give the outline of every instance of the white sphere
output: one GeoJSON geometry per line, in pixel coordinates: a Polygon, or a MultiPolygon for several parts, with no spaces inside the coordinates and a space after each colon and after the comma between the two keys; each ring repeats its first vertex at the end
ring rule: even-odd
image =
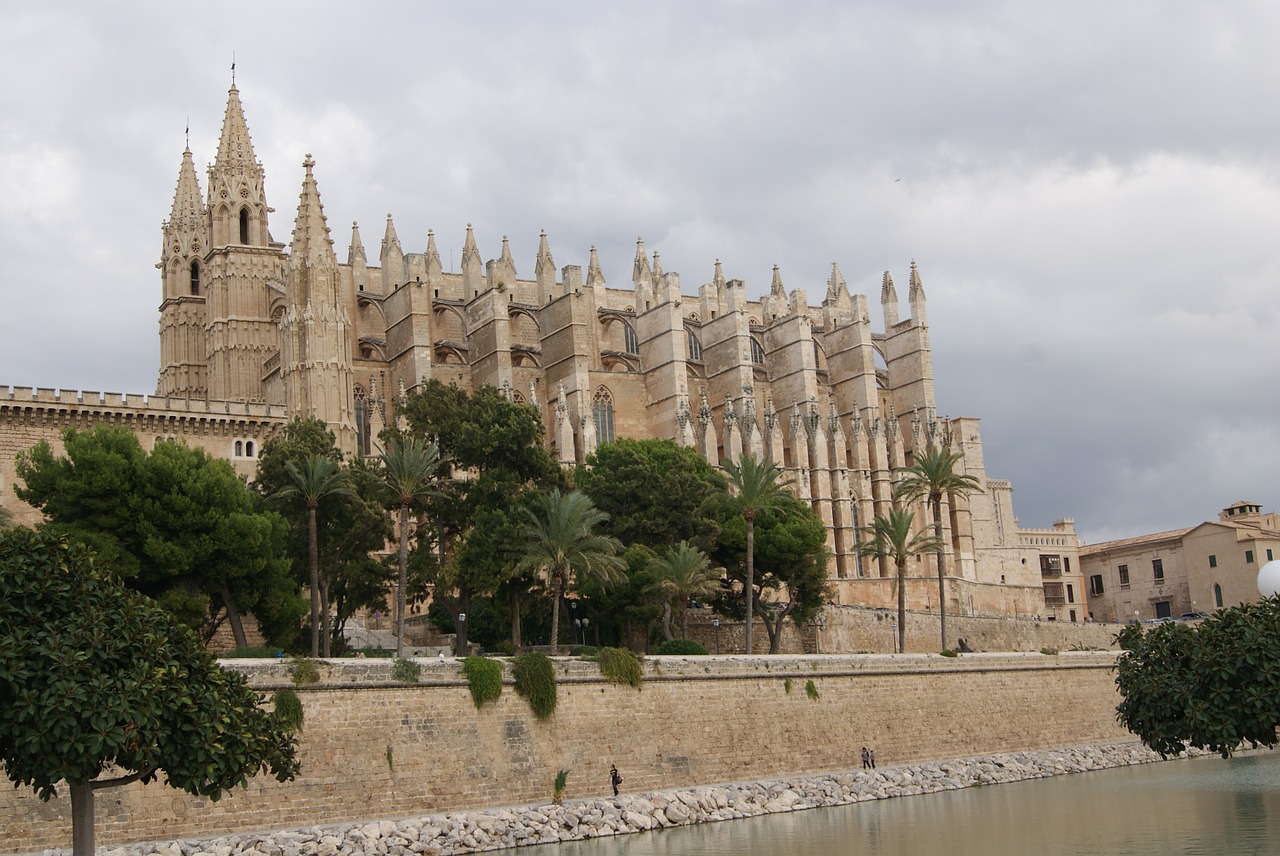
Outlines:
{"type": "Polygon", "coordinates": [[[1280,592],[1280,560],[1273,560],[1262,566],[1257,577],[1257,586],[1260,593],[1265,597],[1271,597],[1280,592]]]}

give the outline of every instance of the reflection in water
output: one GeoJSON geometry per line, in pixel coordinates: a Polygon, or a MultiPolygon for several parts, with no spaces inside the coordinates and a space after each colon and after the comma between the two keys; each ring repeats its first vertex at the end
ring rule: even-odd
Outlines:
{"type": "Polygon", "coordinates": [[[852,853],[874,856],[1022,856],[1028,853],[1080,856],[1169,856],[1173,854],[1225,856],[1272,853],[1280,849],[1280,753],[1261,752],[1224,761],[1215,756],[875,802],[601,839],[502,851],[509,856],[759,856],[798,852],[807,856],[845,856],[852,853]]]}

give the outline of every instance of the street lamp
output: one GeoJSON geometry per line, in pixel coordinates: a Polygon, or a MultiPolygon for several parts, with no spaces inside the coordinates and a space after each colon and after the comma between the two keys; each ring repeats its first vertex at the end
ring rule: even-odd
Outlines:
{"type": "Polygon", "coordinates": [[[712,622],[714,629],[715,627],[716,651],[717,656],[721,654],[720,633],[720,620],[716,617],[712,622]]]}
{"type": "Polygon", "coordinates": [[[1263,596],[1268,598],[1273,597],[1280,592],[1280,560],[1274,560],[1263,565],[1258,574],[1257,581],[1258,590],[1263,596]]]}
{"type": "Polygon", "coordinates": [[[820,615],[814,620],[815,632],[815,654],[821,654],[821,634],[825,629],[825,616],[820,615]]]}
{"type": "Polygon", "coordinates": [[[574,619],[574,626],[580,630],[580,644],[585,647],[585,639],[586,631],[589,625],[589,618],[585,617],[581,619],[574,619]]]}
{"type": "Polygon", "coordinates": [[[461,644],[466,638],[466,613],[462,612],[458,614],[457,623],[457,631],[455,634],[455,656],[460,655],[466,656],[461,649],[461,644]]]}

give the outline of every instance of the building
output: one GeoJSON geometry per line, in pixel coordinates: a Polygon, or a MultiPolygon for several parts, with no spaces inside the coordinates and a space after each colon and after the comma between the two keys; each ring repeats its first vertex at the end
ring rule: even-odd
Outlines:
{"type": "Polygon", "coordinates": [[[1262,512],[1262,506],[1242,500],[1223,509],[1216,521],[1208,521],[1192,527],[1080,547],[1080,561],[1089,586],[1089,601],[1094,620],[1110,622],[1175,617],[1256,600],[1259,596],[1256,581],[1260,567],[1280,555],[1280,515],[1262,512]]]}
{"type": "MultiPolygon", "coordinates": [[[[218,148],[202,191],[189,147],[182,155],[172,207],[162,228],[159,378],[155,397],[0,387],[0,489],[12,504],[13,452],[70,425],[123,424],[133,428],[146,445],[174,436],[232,460],[248,476],[262,442],[296,416],[322,418],[347,453],[369,453],[381,428],[395,418],[395,399],[431,378],[470,389],[489,383],[542,412],[550,448],[563,464],[574,464],[617,436],[660,437],[695,448],[714,464],[749,453],[778,462],[827,525],[833,589],[841,602],[885,606],[895,603],[893,568],[859,560],[859,529],[891,506],[895,471],[932,443],[963,453],[963,470],[979,479],[983,492],[946,501],[950,612],[1082,620],[1086,609],[1073,523],[1065,519],[1044,530],[1019,529],[1009,482],[986,478],[978,419],[939,417],[936,410],[925,289],[914,261],[909,268],[905,317],[894,280],[887,271],[879,284],[882,331],[873,330],[868,299],[851,291],[835,263],[818,306],[799,288],[788,291],[776,266],[767,295],[749,300],[743,280],[726,277],[718,260],[706,281],[690,291],[639,240],[629,283],[609,285],[593,247],[585,264],[556,265],[547,234],[542,234],[531,277],[520,277],[505,237],[497,257],[485,261],[470,225],[464,233],[459,270],[445,270],[433,231],[421,251],[406,252],[388,215],[374,265],[353,223],[344,263],[336,255],[310,155],[302,163],[301,190],[288,246],[273,237],[264,168],[255,155],[239,93],[232,84],[218,148]]],[[[937,610],[933,561],[922,558],[912,570],[908,590],[913,608],[937,610]]]]}

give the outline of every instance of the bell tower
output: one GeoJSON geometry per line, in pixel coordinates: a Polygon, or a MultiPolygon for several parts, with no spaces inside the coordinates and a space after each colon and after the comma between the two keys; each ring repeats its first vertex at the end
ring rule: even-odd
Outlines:
{"type": "Polygon", "coordinates": [[[156,394],[164,396],[183,396],[204,399],[207,394],[206,356],[207,348],[206,287],[205,255],[210,244],[208,211],[202,200],[190,147],[184,151],[171,212],[162,229],[162,256],[157,266],[161,271],[163,284],[160,326],[161,365],[156,394]]]}

